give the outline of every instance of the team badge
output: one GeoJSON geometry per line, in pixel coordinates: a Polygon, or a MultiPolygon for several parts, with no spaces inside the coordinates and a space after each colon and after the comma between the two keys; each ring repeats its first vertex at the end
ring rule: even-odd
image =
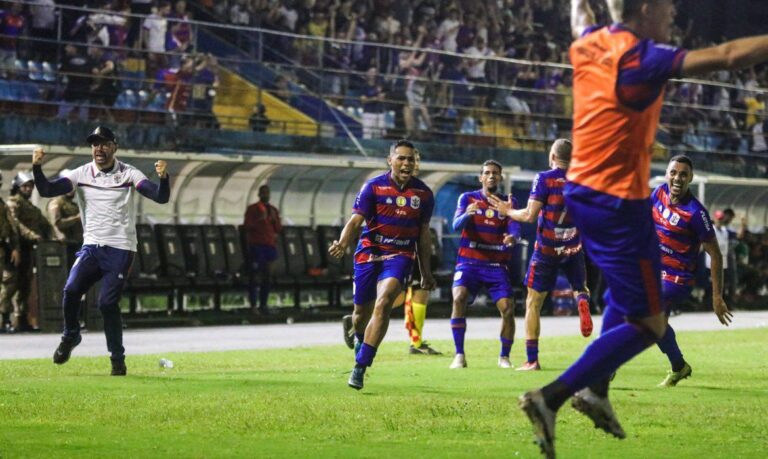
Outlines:
{"type": "Polygon", "coordinates": [[[663,218],[667,220],[669,220],[670,214],[670,210],[667,208],[665,208],[662,213],[663,218]]]}
{"type": "Polygon", "coordinates": [[[396,199],[396,203],[398,207],[404,207],[407,203],[407,199],[403,196],[398,196],[396,199]]]}
{"type": "Polygon", "coordinates": [[[115,174],[113,177],[113,181],[116,183],[120,183],[122,180],[121,174],[115,174]]]}
{"type": "Polygon", "coordinates": [[[489,218],[493,218],[495,214],[493,210],[491,209],[487,209],[485,212],[485,217],[491,219],[489,218]]]}
{"type": "Polygon", "coordinates": [[[420,198],[417,196],[413,196],[411,199],[410,206],[414,209],[418,209],[420,206],[420,198]]]}
{"type": "Polygon", "coordinates": [[[673,213],[670,218],[669,221],[671,225],[677,225],[678,221],[679,223],[680,218],[679,214],[673,213]]]}

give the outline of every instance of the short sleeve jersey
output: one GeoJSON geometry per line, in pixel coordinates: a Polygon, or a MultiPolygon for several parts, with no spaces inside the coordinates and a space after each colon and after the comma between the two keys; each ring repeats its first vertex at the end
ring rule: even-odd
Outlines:
{"type": "Polygon", "coordinates": [[[538,216],[538,223],[535,250],[545,256],[558,258],[573,255],[579,252],[582,248],[581,239],[577,230],[567,212],[564,201],[563,191],[566,181],[566,171],[560,168],[556,168],[548,171],[540,172],[534,179],[529,199],[541,202],[543,204],[538,216]]]}
{"type": "MultiPolygon", "coordinates": [[[[506,233],[519,239],[520,233],[520,224],[492,209],[481,189],[473,192],[463,193],[458,201],[454,219],[465,214],[467,207],[473,203],[477,203],[478,208],[468,219],[462,230],[456,266],[464,264],[487,265],[506,265],[509,260],[511,254],[503,241],[506,233]]],[[[513,199],[513,208],[517,208],[517,202],[513,199]]],[[[504,197],[497,195],[503,201],[504,197]]]]}

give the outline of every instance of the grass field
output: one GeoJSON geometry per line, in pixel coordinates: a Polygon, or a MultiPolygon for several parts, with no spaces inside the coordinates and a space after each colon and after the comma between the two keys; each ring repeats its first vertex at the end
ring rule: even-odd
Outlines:
{"type": "MultiPolygon", "coordinates": [[[[361,393],[346,387],[354,356],[344,345],[300,349],[164,355],[175,362],[175,369],[159,369],[157,356],[128,356],[129,377],[110,378],[108,358],[77,357],[61,368],[47,360],[0,361],[0,457],[293,457],[539,457],[527,420],[517,407],[517,395],[554,377],[582,351],[585,341],[578,337],[545,339],[542,344],[543,372],[523,373],[496,368],[497,343],[489,340],[467,342],[468,369],[447,370],[452,356],[408,356],[400,345],[385,343],[361,393]]],[[[674,389],[657,388],[668,366],[663,355],[653,348],[622,369],[612,387],[612,401],[629,437],[619,442],[592,428],[588,420],[567,406],[559,413],[556,447],[561,458],[633,458],[768,458],[768,328],[750,330],[677,334],[694,375],[674,389]]],[[[513,362],[520,364],[524,349],[518,341],[513,349],[513,362]]],[[[436,347],[449,351],[453,345],[438,341],[436,347]]]]}

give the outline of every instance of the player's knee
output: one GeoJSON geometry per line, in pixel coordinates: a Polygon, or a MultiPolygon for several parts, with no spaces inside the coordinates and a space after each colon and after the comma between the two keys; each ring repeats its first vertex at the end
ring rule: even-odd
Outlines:
{"type": "Polygon", "coordinates": [[[102,314],[102,315],[106,316],[110,315],[119,314],[120,310],[118,302],[106,302],[99,301],[98,307],[102,314]]]}

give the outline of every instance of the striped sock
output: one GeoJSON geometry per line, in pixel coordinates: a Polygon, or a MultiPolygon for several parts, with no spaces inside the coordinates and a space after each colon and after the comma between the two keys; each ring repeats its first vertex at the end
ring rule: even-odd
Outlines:
{"type": "Polygon", "coordinates": [[[526,339],[526,345],[527,361],[530,363],[536,362],[538,359],[538,354],[539,350],[538,345],[538,339],[526,339]]]}
{"type": "Polygon", "coordinates": [[[466,318],[452,318],[450,321],[454,342],[455,344],[456,354],[464,354],[464,340],[466,329],[466,318]]]}
{"type": "Polygon", "coordinates": [[[509,357],[511,349],[513,342],[513,340],[507,339],[502,336],[501,338],[500,336],[501,347],[500,356],[503,357],[509,357]]]}

